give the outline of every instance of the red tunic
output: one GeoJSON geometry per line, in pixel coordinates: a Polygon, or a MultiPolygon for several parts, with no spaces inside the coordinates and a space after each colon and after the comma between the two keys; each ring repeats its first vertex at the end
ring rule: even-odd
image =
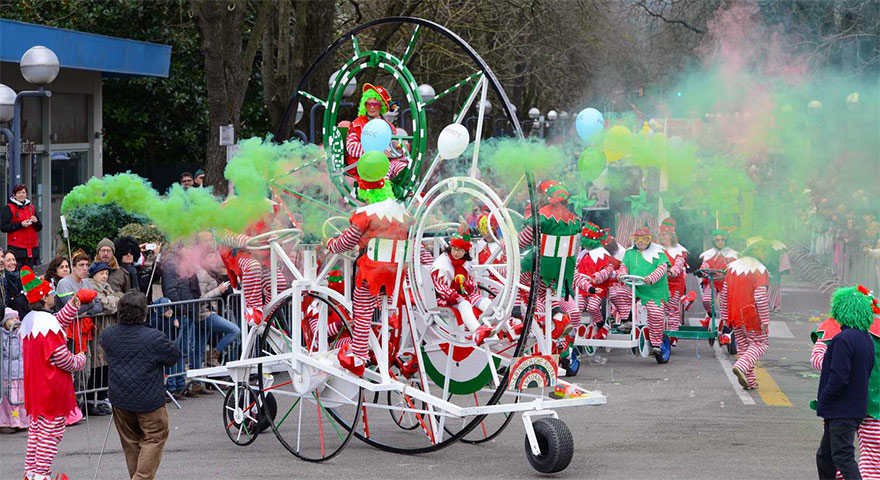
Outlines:
{"type": "MultiPolygon", "coordinates": [[[[577,273],[590,277],[592,286],[597,288],[601,288],[603,292],[594,294],[601,298],[605,298],[611,284],[616,281],[613,277],[614,273],[620,265],[620,261],[615,258],[611,255],[601,246],[591,250],[582,252],[581,257],[577,265],[577,273]],[[597,284],[591,281],[596,277],[600,280],[597,284]]],[[[581,288],[581,295],[588,295],[588,292],[581,288]]]]}
{"type": "Polygon", "coordinates": [[[679,244],[676,246],[664,249],[671,266],[668,272],[668,278],[669,290],[671,295],[678,293],[684,295],[686,291],[686,278],[687,250],[679,244]],[[677,266],[676,261],[681,259],[681,263],[677,266]]]}
{"type": "Polygon", "coordinates": [[[378,295],[382,287],[385,287],[385,294],[390,295],[394,292],[395,282],[397,278],[398,262],[407,255],[407,232],[412,219],[401,204],[393,199],[387,200],[358,208],[350,218],[350,223],[362,232],[357,244],[364,252],[357,261],[356,286],[366,283],[372,295],[378,295]]]}
{"type": "Polygon", "coordinates": [[[769,282],[766,267],[754,258],[750,257],[745,257],[731,263],[724,279],[727,290],[727,297],[726,304],[728,325],[732,327],[745,326],[746,330],[761,331],[761,320],[755,298],[755,293],[758,288],[768,286],[769,282]]]}
{"type": "Polygon", "coordinates": [[[42,311],[32,311],[24,318],[22,331],[22,352],[24,367],[25,408],[34,419],[41,415],[50,419],[68,415],[76,405],[72,377],[71,373],[55,366],[50,359],[57,348],[66,345],[67,339],[64,329],[53,314],[42,311]]]}
{"type": "MultiPolygon", "coordinates": [[[[735,251],[727,247],[726,247],[720,251],[715,248],[712,248],[702,253],[700,257],[703,261],[701,269],[725,270],[730,263],[738,258],[738,252],[735,251]]],[[[724,280],[721,278],[714,281],[714,287],[716,291],[720,291],[722,289],[724,280]]]]}

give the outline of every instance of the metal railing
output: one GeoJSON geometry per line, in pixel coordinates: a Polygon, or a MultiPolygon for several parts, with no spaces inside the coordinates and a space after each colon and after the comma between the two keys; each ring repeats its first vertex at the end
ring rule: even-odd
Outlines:
{"type": "Polygon", "coordinates": [[[24,403],[23,369],[22,360],[21,340],[18,334],[18,326],[12,330],[7,335],[3,335],[5,339],[0,338],[0,373],[0,401],[4,400],[12,406],[20,405],[24,403]]]}

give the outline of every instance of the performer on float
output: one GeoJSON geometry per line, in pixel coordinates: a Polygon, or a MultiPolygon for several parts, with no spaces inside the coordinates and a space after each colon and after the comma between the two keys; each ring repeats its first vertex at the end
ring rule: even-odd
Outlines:
{"type": "MultiPolygon", "coordinates": [[[[866,479],[880,478],[880,306],[872,292],[862,285],[857,285],[856,290],[871,299],[873,317],[868,330],[875,345],[875,362],[869,381],[867,415],[862,421],[857,432],[859,447],[859,470],[862,477],[866,479]]],[[[852,295],[850,288],[836,291],[832,299],[832,317],[823,322],[811,335],[814,346],[811,353],[810,362],[814,369],[821,371],[826,350],[831,339],[839,332],[842,324],[852,328],[861,328],[865,326],[864,320],[852,314],[853,309],[846,306],[846,294],[852,295]],[[838,321],[839,316],[843,321],[838,321]]]]}
{"type": "Polygon", "coordinates": [[[577,271],[574,278],[580,294],[578,306],[579,312],[587,311],[595,328],[591,338],[605,338],[609,331],[602,313],[602,307],[608,295],[608,289],[616,274],[616,269],[620,267],[620,262],[616,259],[602,246],[601,242],[607,238],[607,233],[595,224],[588,222],[582,230],[581,251],[578,256],[577,271]]]}
{"type": "MultiPolygon", "coordinates": [[[[712,239],[714,247],[704,252],[700,255],[702,262],[700,269],[704,269],[725,270],[728,264],[737,259],[739,254],[727,246],[728,235],[727,231],[721,229],[717,229],[712,232],[712,239]]],[[[723,286],[724,280],[720,278],[712,282],[705,278],[701,281],[703,289],[701,294],[701,298],[707,317],[700,323],[707,328],[711,320],[712,304],[712,288],[716,297],[717,297],[723,286]]]]}
{"type": "Polygon", "coordinates": [[[491,303],[489,299],[481,295],[473,279],[470,252],[472,246],[466,225],[462,225],[458,232],[453,233],[449,246],[435,259],[431,267],[431,279],[438,298],[438,305],[452,308],[471,334],[473,339],[477,345],[481,345],[492,329],[489,325],[481,324],[478,319],[482,312],[488,309],[491,303]]]}
{"type": "Polygon", "coordinates": [[[402,204],[395,199],[389,182],[385,180],[389,166],[388,158],[380,152],[368,152],[357,161],[358,180],[357,197],[368,204],[357,209],[350,217],[350,227],[340,235],[327,241],[327,248],[334,253],[339,253],[359,247],[361,251],[357,261],[357,272],[352,297],[354,325],[351,344],[342,346],[338,353],[339,364],[358,376],[362,375],[369,360],[369,333],[372,316],[378,305],[380,295],[390,296],[394,294],[396,281],[404,279],[403,272],[398,273],[398,266],[405,271],[405,265],[399,264],[407,255],[407,231],[413,220],[402,204]]]}
{"type": "Polygon", "coordinates": [[[669,299],[669,289],[667,272],[669,267],[669,261],[661,246],[652,242],[653,236],[647,227],[640,227],[631,238],[632,247],[626,251],[617,276],[630,274],[644,277],[645,284],[636,287],[636,296],[647,310],[647,323],[649,340],[652,346],[650,354],[656,356],[661,354],[661,347],[665,322],[666,303],[669,299]]]}
{"type": "MultiPolygon", "coordinates": [[[[243,234],[236,234],[228,230],[221,231],[215,238],[221,258],[227,270],[232,288],[242,288],[245,305],[245,317],[250,325],[258,325],[262,324],[263,307],[272,300],[270,254],[268,250],[247,250],[247,243],[252,237],[268,232],[275,228],[283,228],[283,223],[279,214],[279,205],[275,202],[267,199],[267,212],[265,216],[252,222],[243,234]]],[[[280,268],[276,268],[275,274],[279,286],[285,285],[285,280],[280,268]]]]}
{"type": "Polygon", "coordinates": [[[20,328],[24,373],[25,408],[31,417],[25,460],[25,478],[31,480],[50,480],[50,470],[65,430],[66,419],[76,406],[71,372],[82,370],[86,364],[85,353],[72,354],[68,348],[65,330],[74,320],[82,300],[94,300],[94,290],[82,289],[65,304],[56,315],[51,312],[57,300],[50,284],[36,276],[29,267],[22,267],[21,272],[22,285],[31,310],[25,317],[20,328]]]}
{"type": "Polygon", "coordinates": [[[731,369],[742,387],[747,390],[758,388],[754,366],[766,351],[769,345],[768,341],[769,319],[768,280],[767,269],[756,257],[751,255],[753,251],[747,250],[743,256],[727,265],[727,270],[719,297],[719,306],[722,324],[732,328],[740,357],[731,369]]]}
{"type": "MultiPolygon", "coordinates": [[[[392,107],[391,97],[383,87],[366,83],[363,87],[358,112],[358,117],[349,124],[346,140],[346,169],[349,174],[356,177],[357,170],[355,166],[364,153],[361,143],[361,134],[364,126],[371,120],[380,118],[384,119],[383,115],[392,107]]],[[[410,164],[410,160],[404,147],[401,143],[392,140],[391,144],[384,153],[389,160],[388,178],[393,179],[410,164]]],[[[392,134],[397,134],[399,130],[389,122],[392,134]]]]}
{"type": "MultiPolygon", "coordinates": [[[[493,264],[502,265],[506,263],[506,259],[503,245],[496,241],[497,238],[500,234],[499,226],[497,221],[490,213],[485,212],[479,216],[477,223],[477,230],[482,237],[475,243],[473,251],[477,254],[477,259],[480,265],[493,264]]],[[[489,277],[498,282],[503,282],[505,271],[503,267],[499,266],[495,272],[489,271],[489,277]]],[[[493,287],[489,286],[493,293],[497,293],[493,287]]]]}
{"type": "MultiPolygon", "coordinates": [[[[531,281],[539,281],[536,311],[542,314],[546,309],[546,299],[548,292],[555,293],[561,290],[560,298],[556,299],[552,308],[553,329],[551,334],[554,339],[561,338],[571,330],[571,318],[579,314],[572,287],[576,265],[577,237],[581,230],[579,217],[570,211],[567,205],[567,201],[570,195],[568,190],[556,181],[547,180],[538,185],[539,192],[543,194],[545,203],[538,211],[541,235],[540,248],[540,278],[531,278],[531,281]]],[[[517,236],[520,250],[528,249],[532,244],[534,237],[534,229],[529,225],[517,236]]],[[[530,251],[522,259],[523,270],[531,269],[534,251],[530,251]]]]}
{"type": "Polygon", "coordinates": [[[664,220],[660,226],[660,240],[670,264],[668,274],[669,292],[670,296],[667,306],[668,330],[678,330],[681,324],[681,312],[683,299],[686,293],[687,257],[688,251],[680,244],[675,230],[677,225],[676,221],[671,217],[664,220]]]}
{"type": "Polygon", "coordinates": [[[615,323],[619,325],[618,329],[622,332],[629,333],[631,326],[631,289],[617,280],[617,271],[622,260],[626,250],[618,244],[615,237],[608,235],[605,239],[601,241],[601,244],[612,257],[612,262],[615,272],[612,278],[608,280],[608,293],[609,301],[613,309],[615,323]]]}

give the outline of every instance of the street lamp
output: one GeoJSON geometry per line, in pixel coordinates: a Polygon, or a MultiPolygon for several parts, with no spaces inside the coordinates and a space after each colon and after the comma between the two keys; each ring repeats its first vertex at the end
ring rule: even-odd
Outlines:
{"type": "Polygon", "coordinates": [[[55,79],[60,69],[60,65],[57,55],[50,49],[43,46],[33,46],[25,52],[20,61],[20,70],[25,80],[40,87],[38,91],[23,91],[17,94],[10,88],[0,83],[0,121],[9,121],[8,108],[9,99],[14,97],[12,104],[12,132],[5,128],[0,131],[9,138],[9,156],[11,167],[11,180],[9,187],[10,195],[12,187],[22,183],[22,171],[20,159],[21,127],[21,103],[23,97],[51,97],[51,92],[44,88],[55,79]]]}
{"type": "Polygon", "coordinates": [[[547,119],[552,122],[556,120],[558,116],[557,112],[554,110],[550,110],[547,114],[547,119]]]}
{"type": "Polygon", "coordinates": [[[540,111],[537,107],[533,107],[529,109],[528,113],[529,117],[533,120],[537,120],[541,115],[540,111]]]}
{"type": "MultiPolygon", "coordinates": [[[[357,81],[355,77],[352,77],[349,81],[345,88],[343,92],[343,97],[346,98],[350,97],[355,92],[357,85],[357,81]]],[[[331,76],[329,80],[329,86],[331,90],[334,86],[336,82],[337,77],[340,71],[336,70],[331,76]]]]}
{"type": "Polygon", "coordinates": [[[422,84],[418,86],[418,92],[422,102],[425,103],[429,100],[433,99],[436,95],[434,88],[428,84],[422,84]]]}

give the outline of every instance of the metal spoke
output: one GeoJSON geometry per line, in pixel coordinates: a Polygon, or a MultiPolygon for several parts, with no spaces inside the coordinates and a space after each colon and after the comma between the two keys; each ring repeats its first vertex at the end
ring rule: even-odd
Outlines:
{"type": "Polygon", "coordinates": [[[359,41],[356,35],[352,35],[351,38],[352,44],[354,51],[354,56],[357,57],[361,55],[360,45],[359,41]]]}
{"type": "Polygon", "coordinates": [[[330,415],[326,408],[322,405],[320,400],[316,393],[313,393],[317,403],[321,410],[325,413],[326,417],[333,427],[340,439],[344,440],[345,438],[341,433],[336,423],[333,419],[333,415],[330,415]]]}
{"type": "Polygon", "coordinates": [[[423,105],[426,106],[438,100],[461,87],[477,79],[483,79],[483,72],[476,72],[438,94],[424,102],[423,105]]]}
{"type": "Polygon", "coordinates": [[[411,56],[414,52],[415,48],[414,48],[420,34],[421,29],[421,25],[417,25],[414,30],[411,36],[406,49],[400,61],[405,65],[408,61],[411,56]]]}
{"type": "Polygon", "coordinates": [[[299,91],[298,94],[303,96],[308,99],[316,103],[321,105],[326,108],[327,104],[327,102],[317,97],[316,96],[304,91],[299,91]]]}
{"type": "Polygon", "coordinates": [[[276,429],[281,427],[281,426],[284,422],[288,416],[301,400],[301,397],[296,400],[296,401],[290,408],[286,414],[284,416],[279,423],[276,424],[276,429]]]}

